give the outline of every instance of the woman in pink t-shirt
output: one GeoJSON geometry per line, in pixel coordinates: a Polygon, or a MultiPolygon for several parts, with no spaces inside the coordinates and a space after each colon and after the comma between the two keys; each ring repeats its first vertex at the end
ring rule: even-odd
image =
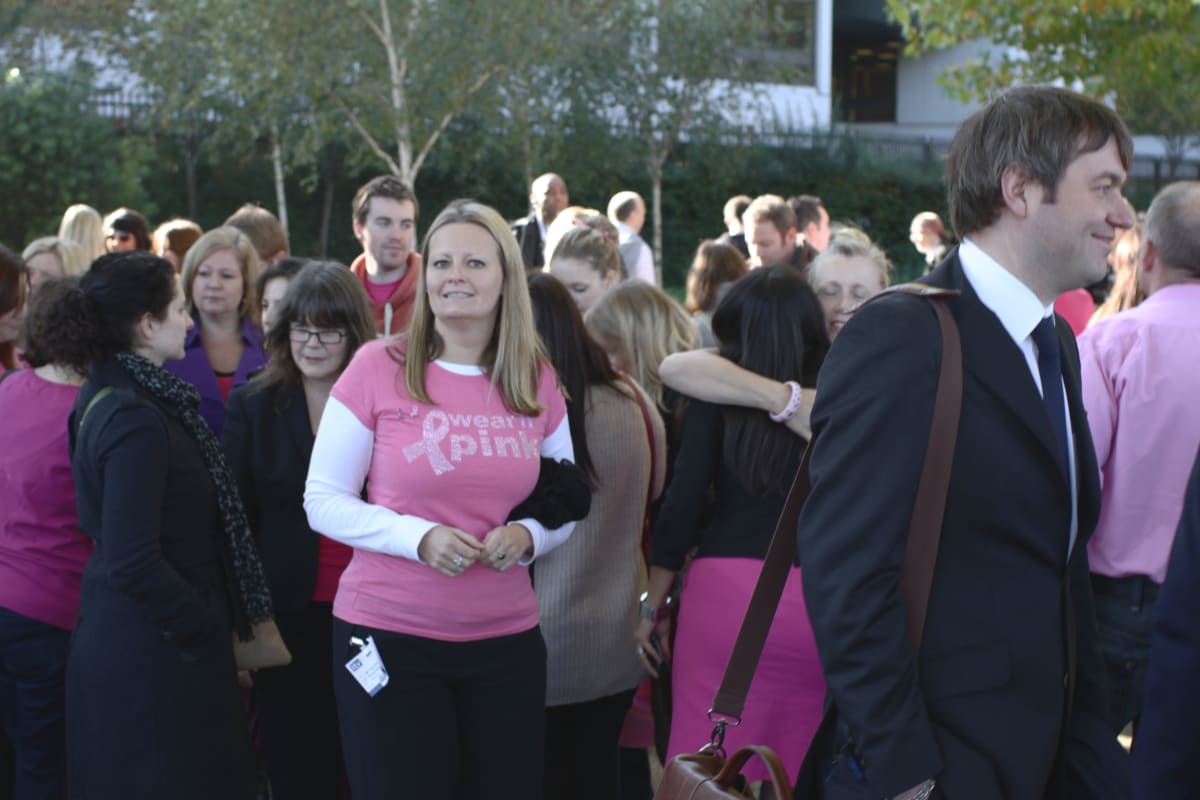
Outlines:
{"type": "Polygon", "coordinates": [[[312,529],[356,548],[334,598],[334,680],[346,764],[354,800],[397,797],[542,798],[543,711],[547,660],[527,565],[567,539],[572,523],[550,531],[533,519],[511,520],[510,513],[537,484],[541,457],[574,460],[564,399],[535,333],[519,246],[497,212],[472,201],[455,201],[437,217],[426,237],[409,337],[363,345],[334,386],[313,449],[304,503],[312,529]]]}
{"type": "Polygon", "coordinates": [[[66,771],[65,730],[65,686],[68,643],[79,607],[81,575],[93,544],[79,529],[66,423],[85,375],[62,362],[71,345],[63,298],[78,282],[73,278],[52,278],[32,293],[22,324],[24,355],[33,369],[18,369],[0,382],[0,419],[20,422],[0,426],[0,574],[0,718],[16,755],[15,784],[0,785],[0,797],[65,797],[66,771]]]}

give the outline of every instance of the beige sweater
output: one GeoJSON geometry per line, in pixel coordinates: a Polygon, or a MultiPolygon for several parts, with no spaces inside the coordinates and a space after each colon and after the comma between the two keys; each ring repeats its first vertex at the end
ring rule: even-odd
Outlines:
{"type": "MultiPolygon", "coordinates": [[[[589,515],[579,522],[567,542],[537,561],[533,572],[542,630],[548,650],[547,706],[554,706],[594,700],[636,687],[645,676],[632,636],[637,620],[637,602],[646,585],[646,567],[641,551],[642,522],[651,475],[651,451],[641,410],[624,384],[619,391],[604,385],[592,385],[586,393],[585,431],[597,482],[589,515]]],[[[645,394],[642,398],[650,410],[655,439],[654,498],[661,494],[666,465],[666,446],[663,422],[645,394]]]]}

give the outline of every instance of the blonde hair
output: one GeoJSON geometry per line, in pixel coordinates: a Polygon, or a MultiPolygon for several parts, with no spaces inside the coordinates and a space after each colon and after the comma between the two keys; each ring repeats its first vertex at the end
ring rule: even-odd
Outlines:
{"type": "Polygon", "coordinates": [[[611,237],[601,230],[584,224],[579,224],[564,233],[556,244],[550,263],[557,259],[564,258],[577,259],[585,262],[603,278],[614,272],[620,277],[622,263],[615,236],[611,237]]]}
{"type": "Polygon", "coordinates": [[[1089,325],[1097,321],[1134,307],[1144,301],[1146,296],[1138,281],[1138,266],[1144,231],[1144,217],[1135,216],[1135,224],[1124,232],[1114,242],[1110,255],[1110,260],[1113,273],[1113,283],[1108,295],[1092,315],[1089,325]]]}
{"type": "Polygon", "coordinates": [[[631,377],[641,386],[660,408],[665,408],[663,401],[663,384],[659,375],[659,365],[670,354],[696,348],[699,343],[699,331],[688,314],[680,304],[659,288],[642,281],[627,281],[608,290],[586,314],[585,322],[607,351],[617,354],[625,364],[631,377]]]}
{"type": "Polygon", "coordinates": [[[617,228],[605,214],[595,209],[578,206],[571,206],[560,212],[548,227],[543,248],[544,271],[549,271],[549,265],[560,241],[568,232],[578,227],[590,228],[597,231],[616,244],[618,240],[617,228]]]}
{"type": "Polygon", "coordinates": [[[817,275],[820,268],[836,257],[849,258],[864,258],[871,262],[880,272],[881,284],[883,288],[889,287],[892,268],[890,260],[883,250],[876,245],[865,232],[857,228],[849,227],[841,227],[833,234],[827,247],[809,264],[807,275],[810,284],[816,289],[817,275]]]}
{"type": "Polygon", "coordinates": [[[196,313],[192,291],[197,271],[202,263],[215,253],[226,250],[232,251],[238,263],[243,281],[243,292],[239,307],[240,314],[249,318],[258,325],[258,304],[253,296],[254,283],[260,270],[260,260],[249,237],[238,229],[228,226],[222,226],[209,231],[200,237],[185,255],[180,277],[186,303],[191,313],[196,313]]]}
{"type": "Polygon", "coordinates": [[[54,255],[63,267],[63,276],[76,277],[82,276],[90,264],[86,257],[83,248],[76,242],[56,236],[49,236],[36,239],[27,246],[22,254],[22,258],[27,262],[34,256],[44,253],[49,253],[54,255]]]}
{"type": "Polygon", "coordinates": [[[534,416],[545,410],[538,400],[541,367],[548,361],[535,328],[520,246],[505,220],[493,209],[476,201],[463,199],[451,202],[437,217],[424,236],[421,271],[418,276],[413,316],[409,330],[406,350],[402,345],[391,352],[404,364],[405,386],[410,396],[424,403],[432,403],[424,383],[429,362],[439,357],[445,346],[435,327],[435,317],[429,301],[426,283],[430,243],[438,230],[450,224],[472,224],[484,229],[497,244],[503,276],[495,326],[480,363],[488,372],[493,386],[498,389],[507,407],[515,413],[534,416]]]}
{"type": "Polygon", "coordinates": [[[97,210],[85,204],[76,204],[71,206],[64,212],[58,232],[58,238],[73,241],[81,247],[85,261],[88,265],[106,252],[102,219],[97,210]]]}

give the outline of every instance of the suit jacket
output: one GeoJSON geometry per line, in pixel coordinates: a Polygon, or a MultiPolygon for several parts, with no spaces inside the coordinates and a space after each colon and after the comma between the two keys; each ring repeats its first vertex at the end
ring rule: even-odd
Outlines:
{"type": "Polygon", "coordinates": [[[236,675],[232,643],[233,574],[214,487],[199,445],[174,411],[143,391],[114,359],[94,366],[78,396],[69,431],[80,527],[97,545],[83,572],[79,615],[72,639],[66,679],[68,776],[73,798],[155,797],[190,798],[254,798],[256,785],[252,751],[236,675]],[[95,404],[79,429],[79,416],[104,385],[115,390],[95,404]]]}
{"type": "Polygon", "coordinates": [[[1200,456],[1199,452],[1185,495],[1184,506],[1169,562],[1167,576],[1155,604],[1154,632],[1152,638],[1142,714],[1137,729],[1133,753],[1134,797],[1138,800],[1182,800],[1195,797],[1200,786],[1200,731],[1196,728],[1200,710],[1200,622],[1196,612],[1200,605],[1200,456]]]}
{"type": "Polygon", "coordinates": [[[263,389],[252,383],[232,391],[228,402],[222,442],[229,465],[237,481],[249,523],[258,544],[260,556],[276,608],[286,611],[306,609],[311,601],[316,579],[318,554],[318,536],[309,526],[303,507],[303,494],[314,438],[303,389],[301,385],[263,389]]]}
{"type": "Polygon", "coordinates": [[[1105,694],[1088,574],[1086,545],[1099,513],[1098,469],[1081,399],[1078,351],[1065,321],[1056,319],[1077,461],[1078,537],[1068,555],[1071,497],[1069,478],[1039,392],[1023,356],[994,314],[975,296],[955,253],[928,278],[929,283],[962,292],[948,303],[961,331],[964,368],[962,412],[941,539],[920,654],[908,642],[898,581],[907,529],[928,438],[941,354],[939,327],[926,302],[904,296],[886,297],[866,307],[840,332],[820,374],[813,423],[817,438],[811,461],[813,488],[799,523],[799,549],[808,608],[838,721],[835,733],[814,744],[828,798],[888,798],[933,777],[943,797],[988,800],[1066,796],[1069,772],[1078,769],[1115,786],[1127,785],[1127,769],[1116,741],[1102,726],[1105,694]]]}
{"type": "Polygon", "coordinates": [[[535,213],[531,213],[528,217],[517,221],[512,224],[512,230],[520,245],[524,265],[527,270],[541,268],[544,264],[544,244],[539,223],[535,213]]]}

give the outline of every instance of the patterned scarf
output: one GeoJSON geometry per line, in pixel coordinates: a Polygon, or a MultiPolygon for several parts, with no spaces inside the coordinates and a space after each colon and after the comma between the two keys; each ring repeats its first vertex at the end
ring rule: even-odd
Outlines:
{"type": "Polygon", "coordinates": [[[272,603],[266,580],[245,514],[236,483],[226,463],[223,452],[215,436],[198,412],[200,396],[194,387],[141,356],[122,351],[116,358],[141,387],[177,412],[185,427],[198,444],[217,493],[217,499],[236,578],[240,608],[235,609],[236,630],[240,639],[247,641],[252,638],[251,625],[268,620],[273,614],[272,603]]]}

